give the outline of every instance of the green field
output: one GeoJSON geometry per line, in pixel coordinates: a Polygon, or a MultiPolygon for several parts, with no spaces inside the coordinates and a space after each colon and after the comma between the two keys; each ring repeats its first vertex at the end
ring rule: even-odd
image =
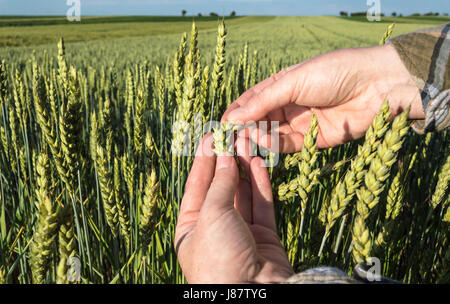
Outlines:
{"type": "MultiPolygon", "coordinates": [[[[172,143],[187,140],[171,128],[180,117],[192,123],[192,113],[200,113],[203,121],[219,120],[226,107],[251,86],[288,66],[336,49],[373,46],[378,45],[390,22],[396,22],[392,36],[448,22],[446,17],[384,18],[383,22],[368,22],[361,18],[245,16],[225,19],[227,35],[218,35],[221,18],[195,18],[199,36],[192,39],[190,17],[87,17],[80,23],[67,23],[63,17],[0,16],[0,105],[0,283],[67,283],[68,260],[76,255],[80,261],[81,283],[185,283],[174,249],[174,233],[183,190],[194,157],[176,157],[172,143]],[[65,49],[57,41],[63,36],[65,49]]],[[[448,168],[449,164],[448,131],[420,136],[409,130],[400,151],[391,154],[399,160],[389,166],[388,175],[376,181],[379,200],[365,223],[370,241],[364,237],[369,253],[381,258],[383,275],[404,282],[426,283],[449,282],[449,223],[448,168]]],[[[282,155],[278,166],[269,170],[275,201],[278,233],[296,272],[319,265],[336,266],[351,274],[355,265],[355,251],[352,246],[357,216],[358,197],[348,191],[349,202],[338,217],[330,203],[340,199],[334,190],[343,184],[344,176],[355,174],[353,163],[364,159],[357,145],[364,145],[364,138],[335,148],[320,151],[316,162],[310,165],[319,181],[312,186],[302,218],[298,181],[304,172],[299,172],[295,160],[303,160],[301,154],[282,155]]],[[[359,170],[359,188],[367,186],[362,178],[367,172],[359,170]]],[[[386,140],[382,131],[370,149],[386,140]]],[[[363,161],[363,170],[370,170],[372,163],[363,161]]],[[[384,121],[387,130],[393,125],[384,121]]]]}

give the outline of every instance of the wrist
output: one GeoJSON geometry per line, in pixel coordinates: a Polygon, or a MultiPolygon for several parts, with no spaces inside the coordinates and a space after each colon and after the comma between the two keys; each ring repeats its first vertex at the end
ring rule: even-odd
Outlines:
{"type": "Polygon", "coordinates": [[[385,85],[388,89],[386,97],[389,101],[391,109],[394,115],[397,115],[410,106],[410,110],[409,119],[424,119],[425,115],[422,104],[420,92],[415,81],[407,69],[394,47],[389,44],[378,47],[382,55],[378,57],[383,67],[381,77],[385,77],[385,85]]]}

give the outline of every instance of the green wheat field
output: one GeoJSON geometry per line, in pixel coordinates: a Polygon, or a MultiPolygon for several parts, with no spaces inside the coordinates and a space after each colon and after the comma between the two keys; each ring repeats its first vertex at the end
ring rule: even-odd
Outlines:
{"type": "MultiPolygon", "coordinates": [[[[446,17],[384,18],[382,22],[369,22],[355,18],[319,17],[265,17],[201,18],[177,17],[86,17],[79,23],[70,23],[61,17],[2,16],[0,23],[0,283],[126,283],[185,283],[174,249],[174,233],[183,190],[194,157],[178,157],[175,152],[190,138],[195,143],[194,129],[186,133],[172,131],[173,122],[181,119],[193,124],[194,113],[199,113],[203,121],[219,120],[228,105],[248,88],[288,66],[335,49],[381,45],[387,37],[448,22],[446,17]]],[[[314,115],[301,153],[280,156],[279,165],[269,169],[274,195],[278,233],[296,272],[322,265],[338,267],[351,275],[355,265],[374,257],[380,258],[382,275],[405,283],[450,283],[449,227],[450,215],[448,188],[450,176],[449,132],[417,135],[410,129],[406,111],[391,122],[387,121],[390,111],[386,101],[364,138],[332,149],[316,150],[315,141],[319,127],[314,115]]],[[[222,134],[215,130],[216,146],[222,134]]]]}

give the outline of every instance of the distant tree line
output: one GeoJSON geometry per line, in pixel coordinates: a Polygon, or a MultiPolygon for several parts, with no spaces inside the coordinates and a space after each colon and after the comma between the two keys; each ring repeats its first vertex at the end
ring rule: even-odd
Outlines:
{"type": "MultiPolygon", "coordinates": [[[[352,16],[350,17],[359,16],[366,16],[367,13],[365,12],[353,12],[349,13],[345,11],[340,11],[339,13],[341,17],[347,17],[352,16]]],[[[429,12],[422,15],[423,14],[417,13],[412,14],[409,16],[438,16],[440,15],[439,12],[429,12]]],[[[391,15],[393,17],[403,17],[403,15],[401,14],[397,14],[397,12],[392,12],[391,15]]],[[[444,13],[443,16],[448,16],[448,13],[444,13]]],[[[384,16],[383,12],[379,15],[384,16]]]]}
{"type": "MultiPolygon", "coordinates": [[[[209,15],[209,16],[214,17],[216,17],[220,16],[218,14],[214,12],[210,12],[209,15]]],[[[235,17],[236,15],[236,11],[233,10],[230,14],[230,17],[235,17]]],[[[185,17],[187,13],[187,11],[183,9],[182,12],[182,16],[185,17]]],[[[200,13],[197,14],[198,17],[202,17],[203,15],[200,13]]]]}

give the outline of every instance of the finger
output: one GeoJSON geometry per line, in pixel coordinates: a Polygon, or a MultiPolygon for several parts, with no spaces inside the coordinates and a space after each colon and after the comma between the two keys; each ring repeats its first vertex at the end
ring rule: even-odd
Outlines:
{"type": "Polygon", "coordinates": [[[249,140],[241,137],[236,140],[236,152],[238,156],[240,166],[242,167],[244,176],[245,177],[241,176],[239,182],[238,190],[236,194],[234,203],[235,209],[239,211],[244,220],[248,223],[252,223],[252,204],[251,206],[252,197],[250,181],[247,177],[246,179],[245,176],[250,177],[250,165],[252,157],[251,157],[249,152],[250,148],[249,140]]]}
{"type": "Polygon", "coordinates": [[[236,162],[233,157],[229,153],[217,156],[215,172],[211,185],[208,191],[202,211],[202,213],[204,209],[206,213],[210,213],[210,209],[221,210],[225,210],[234,209],[234,198],[237,190],[239,179],[239,175],[236,162]]]}
{"type": "Polygon", "coordinates": [[[228,114],[234,110],[246,105],[251,98],[258,94],[267,87],[271,85],[278,79],[285,75],[289,71],[295,68],[299,64],[292,66],[285,69],[260,82],[245,92],[237,99],[231,104],[225,112],[222,117],[221,122],[227,122],[228,114]]]}
{"type": "Polygon", "coordinates": [[[292,72],[285,72],[283,76],[280,77],[276,74],[267,80],[268,85],[263,88],[260,92],[257,92],[249,97],[245,96],[246,100],[240,101],[241,104],[245,103],[245,104],[227,113],[226,120],[232,122],[240,122],[245,123],[249,121],[258,121],[272,111],[280,108],[294,101],[292,99],[296,88],[297,80],[292,72]]]}
{"type": "Polygon", "coordinates": [[[184,194],[180,209],[180,213],[178,221],[178,225],[188,222],[192,222],[196,220],[214,176],[216,157],[212,147],[213,139],[211,134],[207,134],[201,142],[197,150],[193,165],[186,183],[184,194]]]}
{"type": "Polygon", "coordinates": [[[283,133],[278,130],[272,130],[269,132],[263,129],[259,128],[255,128],[250,134],[250,139],[257,144],[262,147],[269,150],[274,153],[291,153],[296,152],[301,150],[303,144],[304,136],[301,132],[296,132],[291,129],[291,132],[285,134],[290,130],[282,125],[283,127],[283,133]]]}
{"type": "Polygon", "coordinates": [[[276,231],[276,227],[273,201],[271,185],[267,169],[264,165],[264,161],[259,157],[252,158],[251,167],[252,202],[253,224],[263,226],[275,231],[276,231]]]}

